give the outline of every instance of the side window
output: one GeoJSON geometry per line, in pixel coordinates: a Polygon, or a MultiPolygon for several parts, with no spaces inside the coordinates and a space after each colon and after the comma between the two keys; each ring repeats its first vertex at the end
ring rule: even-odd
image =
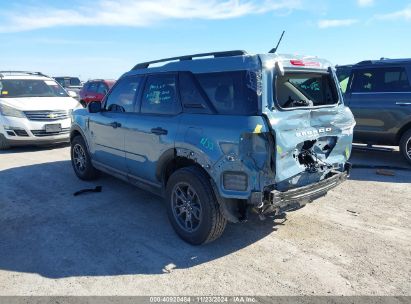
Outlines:
{"type": "Polygon", "coordinates": [[[408,76],[405,69],[401,67],[397,67],[393,68],[389,68],[384,70],[383,84],[382,87],[383,92],[398,92],[411,91],[411,88],[408,76]]]}
{"type": "Polygon", "coordinates": [[[162,114],[176,114],[181,111],[181,107],[178,100],[177,96],[176,85],[176,75],[160,75],[152,75],[148,76],[146,82],[145,87],[142,98],[141,107],[141,113],[162,114]]]}
{"type": "Polygon", "coordinates": [[[347,89],[348,83],[350,76],[351,72],[351,68],[347,68],[343,67],[345,68],[337,68],[336,75],[337,73],[337,76],[341,89],[342,92],[345,93],[347,89]]]}
{"type": "Polygon", "coordinates": [[[389,67],[385,68],[377,68],[371,69],[357,70],[354,74],[354,85],[353,92],[402,92],[411,90],[409,79],[405,69],[401,67],[389,67]]]}
{"type": "Polygon", "coordinates": [[[97,93],[101,94],[106,95],[108,91],[108,87],[103,83],[100,83],[98,84],[97,93]]]}
{"type": "Polygon", "coordinates": [[[135,97],[139,90],[142,81],[142,77],[126,77],[121,79],[120,79],[113,89],[107,97],[105,105],[105,109],[108,111],[117,112],[134,112],[134,103],[135,97]]]}
{"type": "Polygon", "coordinates": [[[93,82],[89,84],[87,90],[87,91],[91,93],[95,93],[97,92],[97,88],[98,84],[95,82],[93,82]]]}
{"type": "Polygon", "coordinates": [[[210,109],[209,104],[207,101],[205,96],[202,95],[205,93],[200,92],[201,89],[197,83],[196,85],[196,80],[192,74],[188,72],[183,72],[179,74],[179,85],[181,100],[185,111],[191,113],[195,113],[202,114],[213,113],[210,109]]]}
{"type": "Polygon", "coordinates": [[[250,81],[258,76],[252,77],[247,77],[247,71],[234,71],[232,72],[226,72],[208,73],[196,74],[195,76],[211,102],[219,114],[238,115],[255,115],[258,111],[258,85],[253,85],[255,81],[250,81]]]}
{"type": "Polygon", "coordinates": [[[361,92],[359,93],[368,92],[377,92],[377,76],[379,73],[378,69],[369,69],[367,70],[355,70],[354,75],[353,92],[361,92]]]}

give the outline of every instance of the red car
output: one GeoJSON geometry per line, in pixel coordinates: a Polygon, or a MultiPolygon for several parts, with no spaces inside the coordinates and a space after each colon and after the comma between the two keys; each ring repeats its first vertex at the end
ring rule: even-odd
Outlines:
{"type": "Polygon", "coordinates": [[[84,106],[82,107],[87,107],[87,106],[90,102],[97,101],[101,102],[104,97],[114,84],[116,80],[110,80],[97,79],[93,80],[90,80],[86,82],[80,92],[80,103],[84,106]]]}

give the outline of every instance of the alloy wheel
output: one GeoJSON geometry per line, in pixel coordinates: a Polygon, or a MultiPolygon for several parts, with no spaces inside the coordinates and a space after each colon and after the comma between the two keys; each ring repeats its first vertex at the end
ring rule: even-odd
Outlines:
{"type": "Polygon", "coordinates": [[[172,208],[173,214],[179,226],[183,229],[188,232],[192,232],[197,230],[200,225],[201,221],[202,210],[201,203],[199,197],[197,193],[192,186],[187,183],[180,182],[176,184],[173,189],[172,196],[172,208]]]}
{"type": "Polygon", "coordinates": [[[411,137],[409,138],[408,139],[405,145],[406,151],[406,153],[409,159],[411,160],[411,137]]]}
{"type": "Polygon", "coordinates": [[[73,148],[73,157],[75,168],[80,172],[84,172],[86,169],[86,154],[83,147],[79,144],[76,144],[73,148]]]}

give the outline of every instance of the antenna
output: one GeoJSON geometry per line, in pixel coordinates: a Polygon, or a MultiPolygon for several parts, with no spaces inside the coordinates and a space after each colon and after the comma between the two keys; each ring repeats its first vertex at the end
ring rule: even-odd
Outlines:
{"type": "Polygon", "coordinates": [[[271,49],[268,53],[276,53],[276,52],[283,37],[285,33],[284,29],[277,44],[275,48],[271,49]]]}

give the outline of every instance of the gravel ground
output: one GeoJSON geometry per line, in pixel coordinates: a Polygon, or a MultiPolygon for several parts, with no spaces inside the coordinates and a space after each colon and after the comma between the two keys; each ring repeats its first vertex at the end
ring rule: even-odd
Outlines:
{"type": "MultiPolygon", "coordinates": [[[[246,224],[230,224],[220,239],[206,246],[193,247],[180,240],[169,225],[162,200],[132,186],[105,175],[96,182],[88,183],[76,179],[69,161],[69,148],[60,146],[52,148],[20,148],[0,153],[0,295],[323,295],[411,295],[411,171],[393,170],[395,176],[376,175],[376,169],[354,169],[350,179],[325,197],[294,212],[288,213],[285,219],[260,221],[253,216],[246,224]],[[102,185],[103,192],[73,197],[75,190],[102,185]]],[[[398,152],[358,152],[353,153],[353,164],[372,165],[376,164],[407,167],[398,152]]]]}

